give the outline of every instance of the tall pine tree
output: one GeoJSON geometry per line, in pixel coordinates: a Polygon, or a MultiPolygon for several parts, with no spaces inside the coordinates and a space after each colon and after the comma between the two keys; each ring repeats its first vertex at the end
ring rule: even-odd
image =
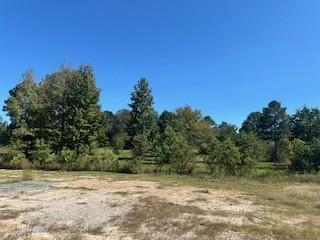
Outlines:
{"type": "Polygon", "coordinates": [[[148,82],[145,78],[141,78],[138,82],[134,87],[134,91],[131,93],[131,102],[129,105],[131,108],[131,121],[129,125],[130,142],[133,148],[133,152],[136,158],[144,158],[145,156],[152,148],[154,138],[157,131],[157,121],[156,114],[153,107],[154,102],[151,89],[148,82]]]}

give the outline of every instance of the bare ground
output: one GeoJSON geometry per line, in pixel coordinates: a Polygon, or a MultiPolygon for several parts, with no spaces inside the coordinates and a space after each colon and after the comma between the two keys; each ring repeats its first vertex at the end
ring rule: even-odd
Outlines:
{"type": "MultiPolygon", "coordinates": [[[[5,177],[1,177],[0,192],[0,239],[35,239],[85,239],[94,240],[106,239],[115,240],[152,239],[156,240],[175,239],[187,240],[200,239],[234,240],[255,239],[298,239],[303,236],[307,239],[320,239],[317,230],[320,226],[320,219],[317,212],[305,214],[296,213],[288,214],[278,211],[273,207],[257,200],[255,196],[244,191],[219,189],[212,186],[205,187],[193,186],[163,186],[160,181],[150,181],[134,179],[120,180],[113,176],[93,176],[88,174],[79,176],[66,174],[58,175],[43,174],[32,181],[16,181],[6,183],[5,177]],[[299,234],[289,235],[296,229],[299,234]]],[[[305,191],[305,197],[318,197],[319,188],[311,188],[299,186],[291,186],[284,190],[294,197],[298,192],[305,191]]],[[[10,172],[5,171],[7,179],[19,174],[15,171],[10,172]]]]}

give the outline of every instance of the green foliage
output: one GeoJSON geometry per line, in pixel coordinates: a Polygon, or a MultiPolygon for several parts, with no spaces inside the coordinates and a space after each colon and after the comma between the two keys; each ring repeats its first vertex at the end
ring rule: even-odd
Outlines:
{"type": "Polygon", "coordinates": [[[309,143],[304,142],[303,140],[298,139],[294,139],[292,142],[291,147],[293,155],[293,157],[292,162],[290,166],[290,170],[293,171],[302,173],[306,172],[310,173],[315,172],[319,172],[320,168],[320,139],[314,139],[309,143]]]}
{"type": "Polygon", "coordinates": [[[65,148],[60,151],[56,157],[56,159],[57,163],[62,164],[69,165],[77,160],[77,155],[75,151],[70,149],[65,148]]]}
{"type": "Polygon", "coordinates": [[[211,175],[218,175],[219,167],[219,156],[221,149],[221,143],[216,137],[210,144],[206,145],[206,149],[205,150],[207,154],[204,158],[204,162],[207,166],[211,175]]]}
{"type": "Polygon", "coordinates": [[[77,161],[73,163],[71,167],[73,171],[74,170],[78,170],[97,171],[102,171],[117,172],[119,168],[119,163],[118,159],[115,154],[112,153],[112,151],[105,151],[99,154],[95,153],[87,155],[80,156],[77,161]]]}
{"type": "Polygon", "coordinates": [[[244,165],[251,167],[257,162],[262,162],[267,160],[266,157],[266,147],[265,143],[254,134],[249,133],[241,132],[238,137],[236,143],[238,147],[241,154],[241,158],[244,165]]]}
{"type": "Polygon", "coordinates": [[[247,118],[243,123],[241,128],[240,131],[243,131],[247,133],[255,134],[259,134],[261,129],[260,130],[261,125],[261,121],[262,113],[260,112],[253,112],[249,114],[247,118]]]}
{"type": "Polygon", "coordinates": [[[133,148],[133,153],[136,158],[143,159],[148,152],[153,148],[152,143],[157,131],[157,124],[156,114],[153,108],[154,103],[152,93],[147,80],[143,78],[138,81],[137,85],[134,86],[134,90],[131,94],[131,102],[129,105],[131,108],[131,118],[130,123],[129,132],[131,139],[131,144],[133,148]]]}
{"type": "Polygon", "coordinates": [[[311,150],[310,146],[300,139],[294,139],[291,144],[292,151],[293,153],[293,157],[292,162],[290,166],[290,170],[293,171],[302,173],[305,171],[311,171],[311,161],[310,163],[311,150]]]}
{"type": "Polygon", "coordinates": [[[201,111],[187,106],[177,108],[175,112],[164,111],[158,118],[153,106],[154,102],[151,89],[146,79],[139,80],[131,94],[130,110],[122,109],[114,114],[109,111],[101,112],[99,104],[100,91],[96,86],[93,68],[89,65],[82,65],[77,69],[64,66],[59,70],[48,75],[39,84],[34,78],[32,71],[27,71],[16,86],[9,91],[9,96],[5,103],[4,110],[10,118],[9,126],[0,119],[0,145],[9,145],[11,152],[1,155],[0,166],[8,168],[22,168],[23,161],[29,161],[32,166],[41,169],[89,170],[114,171],[130,173],[151,172],[155,166],[180,174],[191,174],[198,160],[196,173],[203,173],[209,169],[211,174],[221,173],[235,175],[246,173],[268,159],[279,162],[285,172],[290,163],[290,171],[316,173],[320,171],[320,109],[302,107],[293,116],[289,117],[280,102],[273,101],[260,111],[251,113],[244,122],[239,133],[236,126],[223,121],[219,126],[210,116],[202,116],[201,111]],[[117,157],[121,155],[126,148],[126,156],[120,157],[130,161],[119,161],[117,157]],[[101,146],[108,147],[101,152],[95,150],[101,146]],[[142,164],[150,164],[142,170],[142,164]],[[199,153],[198,159],[194,153],[199,153]]]}
{"type": "Polygon", "coordinates": [[[50,163],[51,158],[50,157],[51,149],[50,151],[50,147],[48,144],[47,145],[43,139],[37,139],[35,143],[34,149],[31,154],[31,158],[32,160],[38,167],[43,168],[46,164],[50,163]]]}
{"type": "Polygon", "coordinates": [[[23,153],[19,150],[12,148],[5,154],[3,154],[2,159],[3,157],[0,167],[12,169],[21,169],[22,167],[22,163],[27,160],[25,154],[23,153]]]}
{"type": "Polygon", "coordinates": [[[258,155],[255,157],[260,157],[261,151],[256,152],[255,148],[258,144],[256,143],[256,139],[252,136],[242,136],[239,142],[239,149],[230,138],[222,142],[217,140],[211,145],[212,149],[209,155],[205,157],[205,161],[211,174],[216,175],[226,174],[229,175],[238,175],[249,172],[255,164],[257,160],[254,156],[251,156],[251,154],[258,155]]]}
{"type": "Polygon", "coordinates": [[[124,149],[126,140],[127,138],[127,137],[125,134],[124,136],[119,134],[114,137],[112,141],[112,145],[116,154],[119,154],[119,151],[123,149],[124,149]]]}
{"type": "Polygon", "coordinates": [[[33,148],[34,141],[37,137],[37,131],[36,124],[38,120],[39,114],[37,113],[41,112],[42,105],[41,100],[39,94],[38,87],[34,79],[33,73],[32,71],[28,71],[23,74],[21,80],[13,89],[9,91],[9,98],[5,101],[5,105],[3,109],[7,114],[10,118],[11,124],[10,122],[11,135],[12,143],[24,153],[28,157],[30,156],[30,152],[33,148]]]}
{"type": "Polygon", "coordinates": [[[180,133],[174,131],[173,127],[168,126],[165,130],[162,136],[161,136],[157,145],[157,163],[160,167],[165,164],[171,164],[173,171],[179,174],[191,174],[194,167],[194,156],[191,149],[186,140],[180,133]]]}
{"type": "Polygon", "coordinates": [[[261,124],[261,136],[266,139],[274,141],[275,145],[273,157],[274,160],[277,161],[279,160],[278,144],[281,139],[285,136],[289,134],[289,129],[290,127],[289,122],[289,118],[286,112],[286,108],[281,106],[281,102],[273,101],[268,104],[268,107],[264,108],[263,109],[261,119],[260,118],[261,124]]]}
{"type": "Polygon", "coordinates": [[[253,133],[266,140],[269,140],[274,142],[271,159],[277,162],[282,159],[279,156],[279,142],[284,138],[290,136],[290,124],[289,117],[286,112],[286,108],[282,106],[280,102],[275,101],[271,101],[267,107],[263,108],[262,112],[254,112],[249,115],[242,125],[241,131],[249,133],[253,133]]]}
{"type": "Polygon", "coordinates": [[[0,118],[0,146],[5,146],[9,144],[9,130],[6,122],[3,122],[1,116],[0,118]]]}
{"type": "Polygon", "coordinates": [[[83,65],[77,70],[67,68],[63,68],[59,71],[47,76],[41,85],[41,90],[46,100],[46,105],[45,109],[47,113],[44,122],[48,123],[43,132],[47,132],[49,139],[52,143],[54,150],[58,152],[65,148],[75,150],[78,154],[93,146],[99,135],[101,127],[101,116],[100,107],[98,103],[100,91],[97,89],[92,67],[88,65],[83,65]]]}
{"type": "Polygon", "coordinates": [[[237,136],[237,127],[234,125],[230,124],[226,122],[222,122],[218,127],[218,138],[220,141],[224,141],[228,139],[235,141],[237,136]]]}
{"type": "Polygon", "coordinates": [[[292,124],[293,122],[292,133],[293,137],[298,138],[305,141],[310,141],[314,138],[319,138],[320,136],[320,110],[317,108],[310,108],[304,107],[302,108],[297,110],[297,111],[291,118],[292,124]]]}
{"type": "Polygon", "coordinates": [[[167,127],[171,126],[172,127],[174,126],[174,122],[176,118],[176,114],[172,112],[167,111],[163,111],[159,117],[158,122],[159,130],[161,134],[165,131],[167,127]]]}

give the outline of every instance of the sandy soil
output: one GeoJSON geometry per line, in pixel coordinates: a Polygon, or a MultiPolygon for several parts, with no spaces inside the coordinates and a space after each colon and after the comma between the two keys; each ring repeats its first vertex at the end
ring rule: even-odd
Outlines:
{"type": "Polygon", "coordinates": [[[254,204],[254,199],[235,191],[220,190],[191,187],[161,187],[157,182],[139,181],[115,181],[111,179],[102,179],[91,177],[71,177],[63,178],[59,178],[0,184],[0,239],[18,239],[22,240],[29,239],[41,239],[45,240],[58,239],[102,239],[117,240],[146,239],[218,239],[238,240],[245,239],[273,239],[269,236],[252,236],[239,232],[223,230],[211,233],[206,230],[209,225],[229,224],[235,226],[263,224],[272,224],[272,216],[267,214],[261,206],[254,204]]]}

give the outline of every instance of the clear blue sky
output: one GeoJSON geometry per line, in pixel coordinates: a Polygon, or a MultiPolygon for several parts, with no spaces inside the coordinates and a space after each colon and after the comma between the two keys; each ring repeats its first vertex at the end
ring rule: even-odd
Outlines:
{"type": "Polygon", "coordinates": [[[266,1],[252,0],[67,0],[0,0],[0,102],[7,98],[8,92],[17,82],[22,72],[29,68],[34,68],[38,80],[59,67],[62,62],[66,62],[75,67],[82,63],[91,63],[95,70],[98,87],[102,89],[101,104],[103,109],[115,111],[128,105],[131,88],[142,75],[150,80],[156,103],[156,108],[159,112],[165,109],[174,110],[177,106],[186,105],[201,109],[204,114],[209,114],[218,122],[224,120],[240,125],[249,113],[260,109],[273,99],[279,100],[292,112],[301,105],[320,106],[320,0],[270,0],[266,1]]]}

